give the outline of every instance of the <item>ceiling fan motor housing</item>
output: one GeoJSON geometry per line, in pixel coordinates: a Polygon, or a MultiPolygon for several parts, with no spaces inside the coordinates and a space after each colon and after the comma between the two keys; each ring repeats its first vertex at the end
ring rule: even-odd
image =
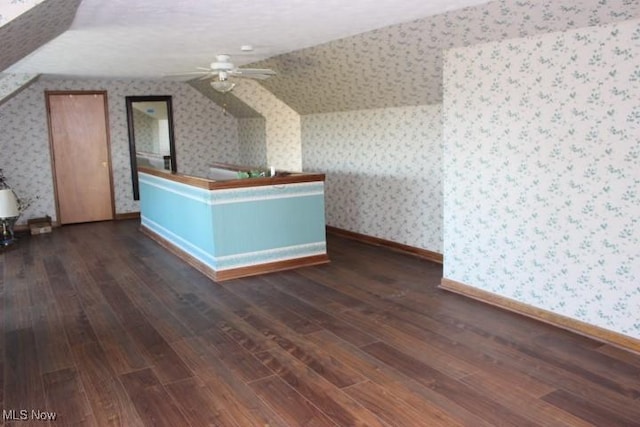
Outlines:
{"type": "Polygon", "coordinates": [[[231,70],[235,68],[233,64],[230,61],[230,56],[228,55],[216,55],[216,61],[211,63],[210,67],[214,70],[227,71],[231,70]]]}

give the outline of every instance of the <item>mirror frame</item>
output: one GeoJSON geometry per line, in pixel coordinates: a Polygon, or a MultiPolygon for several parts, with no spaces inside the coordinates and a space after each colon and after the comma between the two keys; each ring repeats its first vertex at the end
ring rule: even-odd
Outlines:
{"type": "Polygon", "coordinates": [[[166,102],[169,137],[169,144],[171,163],[170,169],[173,173],[177,172],[176,155],[175,148],[173,122],[172,103],[172,97],[168,95],[153,95],[151,96],[126,96],[127,121],[128,129],[130,157],[132,178],[133,200],[139,200],[139,186],[137,168],[137,160],[133,114],[133,108],[132,104],[135,102],[166,102]]]}

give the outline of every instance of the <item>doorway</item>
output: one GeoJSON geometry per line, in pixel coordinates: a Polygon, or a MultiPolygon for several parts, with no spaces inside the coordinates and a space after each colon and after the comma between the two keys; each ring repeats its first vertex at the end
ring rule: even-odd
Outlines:
{"type": "Polygon", "coordinates": [[[60,223],[65,224],[110,220],[114,218],[114,209],[108,126],[107,96],[105,91],[87,92],[56,92],[46,91],[46,98],[49,126],[57,216],[60,223]]]}

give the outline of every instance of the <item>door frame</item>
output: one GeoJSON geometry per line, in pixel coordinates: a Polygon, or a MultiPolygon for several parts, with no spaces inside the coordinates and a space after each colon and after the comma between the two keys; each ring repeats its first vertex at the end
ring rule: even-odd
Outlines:
{"type": "Polygon", "coordinates": [[[54,147],[49,98],[52,95],[103,95],[105,119],[107,160],[108,166],[108,173],[111,198],[111,219],[112,221],[116,218],[115,205],[115,197],[113,175],[111,153],[111,147],[110,128],[108,104],[108,95],[106,90],[48,90],[44,91],[47,116],[48,134],[53,185],[54,191],[55,207],[57,223],[62,225],[60,215],[60,211],[54,152],[54,147]]]}

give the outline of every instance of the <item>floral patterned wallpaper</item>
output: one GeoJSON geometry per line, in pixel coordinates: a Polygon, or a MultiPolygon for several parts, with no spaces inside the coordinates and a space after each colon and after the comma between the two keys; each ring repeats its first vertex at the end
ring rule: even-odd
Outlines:
{"type": "Polygon", "coordinates": [[[440,105],[432,105],[309,115],[302,117],[303,164],[304,170],[326,173],[325,191],[327,224],[333,226],[442,253],[442,130],[440,105]]]}
{"type": "Polygon", "coordinates": [[[444,90],[444,274],[447,278],[620,333],[640,339],[640,20],[452,50],[446,54],[444,90]]]}
{"type": "Polygon", "coordinates": [[[266,146],[267,162],[269,166],[274,166],[277,170],[300,171],[302,167],[301,148],[300,117],[297,113],[254,80],[245,79],[233,89],[233,93],[244,103],[264,117],[266,121],[266,146]]]}
{"type": "Polygon", "coordinates": [[[238,120],[238,135],[240,154],[240,164],[245,166],[262,167],[268,166],[267,157],[266,132],[266,120],[263,118],[242,118],[238,120]]]}
{"type": "Polygon", "coordinates": [[[640,16],[640,0],[497,0],[481,5],[462,9],[364,33],[257,62],[252,66],[273,68],[280,74],[260,83],[301,115],[317,113],[439,103],[442,99],[442,53],[445,49],[557,31],[625,20],[640,16]]]}
{"type": "MultiPolygon", "coordinates": [[[[415,114],[411,110],[428,112],[422,120],[428,124],[427,141],[438,132],[433,107],[422,107],[442,101],[442,50],[450,47],[474,45],[494,40],[508,39],[626,20],[640,16],[640,2],[620,0],[499,0],[490,3],[381,29],[273,58],[259,65],[275,68],[280,75],[263,82],[257,88],[241,83],[227,100],[216,99],[221,105],[226,102],[232,115],[239,117],[254,117],[258,114],[234,98],[241,94],[266,117],[265,139],[269,145],[262,151],[249,151],[245,161],[245,149],[257,133],[257,129],[239,120],[236,130],[239,148],[235,152],[240,163],[259,160],[283,169],[311,168],[327,174],[328,183],[342,183],[356,198],[341,197],[339,184],[327,189],[327,211],[331,225],[436,251],[442,247],[442,218],[433,213],[442,211],[442,189],[436,191],[437,182],[442,182],[440,157],[433,142],[427,142],[431,154],[419,165],[407,157],[394,157],[397,142],[423,140],[420,125],[414,130],[414,119],[409,120],[398,137],[388,129],[396,127],[398,118],[415,114]],[[366,146],[369,151],[355,152],[344,146],[340,138],[351,126],[352,115],[334,112],[358,110],[362,118],[358,126],[378,142],[376,147],[366,146]],[[420,182],[423,187],[389,195],[395,181],[410,180],[404,173],[404,169],[430,171],[429,182],[420,182]],[[386,155],[395,163],[388,165],[389,174],[381,187],[373,187],[365,178],[386,155]],[[416,224],[417,228],[407,232],[407,226],[390,223],[398,206],[406,207],[406,224],[416,224]],[[351,155],[353,171],[332,164],[345,163],[344,153],[351,155]],[[379,108],[411,106],[407,112],[394,108],[379,111],[379,108]],[[419,205],[425,212],[413,213],[409,209],[419,205]],[[380,213],[369,210],[375,199],[380,213]],[[349,211],[358,213],[353,219],[347,219],[349,211]],[[310,132],[305,123],[314,124],[310,132]],[[317,142],[323,149],[313,149],[317,142]]],[[[136,211],[138,206],[128,198],[128,164],[121,157],[118,209],[123,212],[136,211]]],[[[52,28],[51,24],[75,11],[79,0],[57,0],[58,5],[67,4],[63,13],[45,13],[36,26],[40,28],[52,28]]],[[[198,159],[189,160],[186,166],[201,170],[204,166],[198,159]]],[[[0,65],[6,54],[15,50],[9,42],[0,53],[0,65]]],[[[204,129],[204,141],[216,133],[204,129]]],[[[185,166],[178,152],[178,168],[185,166]]],[[[201,91],[210,90],[207,82],[200,82],[205,88],[201,91]]],[[[0,29],[0,39],[6,42],[8,33],[3,36],[0,29]]],[[[234,148],[227,154],[232,163],[234,148]]],[[[219,121],[217,108],[214,122],[219,121]]],[[[0,105],[0,124],[3,113],[0,105]]]]}
{"type": "MultiPolygon", "coordinates": [[[[476,45],[487,41],[507,39],[625,20],[640,15],[640,2],[601,0],[531,0],[515,1],[499,0],[487,4],[455,11],[377,30],[277,57],[256,65],[275,68],[281,74],[260,83],[302,115],[303,168],[327,173],[327,220],[330,225],[442,253],[442,189],[441,154],[432,138],[438,134],[438,121],[433,115],[437,108],[415,106],[415,110],[381,109],[376,107],[436,104],[442,100],[442,49],[454,46],[476,45]],[[395,156],[399,141],[413,141],[428,141],[424,147],[430,154],[419,163],[408,157],[395,156]],[[429,178],[412,179],[422,187],[401,191],[390,182],[407,180],[406,171],[416,171],[429,170],[429,178]],[[369,179],[382,160],[390,162],[385,182],[376,187],[369,179]],[[409,209],[400,217],[417,227],[412,229],[394,223],[393,214],[400,206],[409,209]],[[378,140],[377,145],[360,143],[361,150],[350,149],[350,141],[357,138],[378,140]],[[417,119],[402,121],[404,115],[418,114],[422,111],[428,112],[421,120],[429,125],[420,125],[417,119]],[[359,111],[350,115],[336,111],[359,111]],[[422,126],[429,127],[424,138],[422,126]],[[417,205],[422,212],[410,211],[417,205]],[[406,123],[396,131],[398,123],[406,123]]],[[[398,152],[405,152],[401,144],[398,152]]]]}
{"type": "Polygon", "coordinates": [[[7,22],[0,17],[0,39],[2,43],[2,49],[0,49],[0,71],[6,70],[10,66],[68,29],[73,21],[77,9],[82,0],[46,0],[41,2],[30,0],[26,1],[15,0],[14,3],[29,3],[32,8],[7,22]]]}
{"type": "Polygon", "coordinates": [[[150,153],[159,152],[159,147],[155,146],[154,142],[156,139],[153,132],[154,120],[143,112],[133,108],[133,120],[135,124],[134,129],[135,133],[136,149],[137,151],[150,153]]]}
{"type": "MultiPolygon", "coordinates": [[[[187,82],[186,82],[212,101],[216,103],[228,113],[237,118],[261,118],[262,116],[238,98],[233,91],[223,94],[213,89],[211,85],[211,80],[208,79],[202,80],[198,78],[187,82]]],[[[237,84],[242,84],[244,79],[231,78],[231,80],[237,84]]]]}
{"type": "Polygon", "coordinates": [[[42,2],[44,0],[5,0],[0,3],[0,26],[1,26],[32,8],[36,5],[42,2]]]}
{"type": "Polygon", "coordinates": [[[1,105],[12,96],[26,86],[39,76],[35,74],[12,74],[6,73],[4,74],[0,73],[0,105],[1,105]]]}
{"type": "Polygon", "coordinates": [[[114,186],[116,213],[139,212],[138,202],[132,199],[130,162],[125,97],[132,95],[172,95],[175,138],[178,171],[183,173],[204,176],[208,173],[209,164],[214,161],[237,163],[240,158],[238,140],[238,127],[236,119],[223,113],[221,109],[187,84],[167,81],[150,81],[67,80],[41,78],[0,106],[0,150],[3,154],[1,166],[8,180],[19,196],[33,199],[33,203],[20,219],[19,224],[30,218],[46,214],[55,215],[44,90],[107,90],[108,101],[112,167],[114,186]]]}

